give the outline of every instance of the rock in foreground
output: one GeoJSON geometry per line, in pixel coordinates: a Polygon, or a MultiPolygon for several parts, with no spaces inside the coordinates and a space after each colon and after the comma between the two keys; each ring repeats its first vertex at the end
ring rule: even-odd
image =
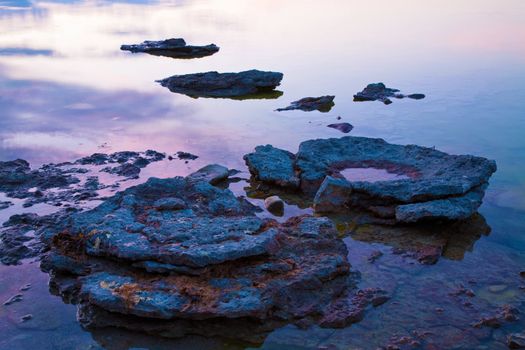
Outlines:
{"type": "Polygon", "coordinates": [[[306,216],[293,218],[283,224],[257,217],[253,206],[227,189],[221,189],[210,184],[207,177],[192,175],[185,178],[153,179],[115,195],[93,210],[74,214],[58,230],[55,226],[46,236],[53,242],[51,251],[43,261],[43,269],[53,272],[53,289],[69,300],[79,300],[80,320],[88,327],[116,326],[167,336],[180,336],[186,333],[209,335],[238,324],[280,325],[291,322],[316,322],[321,320],[331,304],[346,295],[350,285],[346,246],[337,236],[331,220],[306,216]]]}
{"type": "Polygon", "coordinates": [[[406,97],[417,100],[425,98],[425,95],[419,93],[406,95],[399,93],[400,90],[391,88],[387,88],[383,83],[374,83],[370,84],[360,92],[354,95],[354,102],[371,101],[380,101],[387,105],[392,103],[390,97],[401,99],[406,97]]]}
{"type": "Polygon", "coordinates": [[[299,185],[302,192],[314,196],[314,209],[318,212],[344,212],[354,209],[365,211],[385,223],[403,222],[407,223],[433,219],[463,220],[469,217],[476,212],[481,203],[489,178],[496,170],[496,163],[485,158],[468,155],[451,155],[429,148],[412,145],[405,146],[390,144],[381,139],[358,137],[345,137],[339,138],[310,140],[302,143],[296,156],[270,146],[258,146],[254,153],[246,155],[245,159],[253,176],[260,181],[271,183],[290,188],[295,188],[299,185]],[[290,178],[299,178],[298,182],[282,181],[290,178]],[[357,173],[357,179],[352,179],[353,173],[357,173]],[[275,164],[283,164],[277,169],[275,164]]]}
{"type": "Polygon", "coordinates": [[[187,95],[191,97],[234,98],[239,98],[271,92],[279,85],[283,77],[283,73],[273,72],[268,72],[256,70],[250,70],[237,73],[228,73],[208,72],[174,76],[158,81],[162,86],[167,87],[170,91],[187,95]]]}
{"type": "Polygon", "coordinates": [[[284,108],[280,108],[276,111],[300,110],[305,111],[312,111],[317,110],[321,112],[329,112],[335,104],[333,101],[336,96],[322,96],[320,97],[309,97],[303,98],[297,101],[292,102],[289,107],[284,108]]]}
{"type": "Polygon", "coordinates": [[[158,56],[165,56],[175,58],[199,58],[212,55],[219,51],[219,47],[214,44],[203,46],[197,46],[187,45],[184,39],[180,38],[174,38],[160,41],[145,41],[141,44],[125,45],[121,45],[121,50],[130,51],[134,53],[139,52],[147,53],[158,56]]]}

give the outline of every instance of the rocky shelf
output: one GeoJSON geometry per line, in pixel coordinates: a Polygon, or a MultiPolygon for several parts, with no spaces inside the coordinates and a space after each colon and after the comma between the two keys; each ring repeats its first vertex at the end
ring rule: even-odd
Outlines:
{"type": "Polygon", "coordinates": [[[134,53],[141,52],[158,56],[162,56],[185,59],[198,58],[209,56],[219,51],[219,47],[214,44],[199,46],[187,45],[184,39],[180,38],[172,38],[167,40],[157,41],[145,41],[141,44],[123,45],[120,48],[121,50],[130,51],[134,53]]]}
{"type": "Polygon", "coordinates": [[[302,192],[312,197],[315,211],[324,213],[337,212],[345,212],[356,209],[366,212],[377,222],[390,223],[409,223],[425,220],[434,220],[438,219],[457,220],[466,219],[475,213],[480,205],[490,177],[496,170],[495,162],[484,158],[468,155],[451,155],[434,149],[412,145],[405,146],[390,144],[381,139],[358,137],[345,137],[339,138],[310,140],[301,143],[297,155],[270,145],[256,147],[255,152],[248,154],[244,157],[252,175],[256,180],[302,192]],[[352,172],[357,172],[357,179],[352,179],[352,172]]]}

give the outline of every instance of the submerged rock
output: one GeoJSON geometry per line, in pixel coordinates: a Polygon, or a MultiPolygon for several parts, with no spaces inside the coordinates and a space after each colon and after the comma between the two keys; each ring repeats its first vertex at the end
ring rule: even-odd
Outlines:
{"type": "Polygon", "coordinates": [[[344,123],[335,123],[327,125],[327,127],[333,128],[342,132],[345,133],[345,134],[350,132],[353,128],[353,127],[350,123],[346,123],[346,122],[344,123]]]}
{"type": "Polygon", "coordinates": [[[141,52],[147,53],[158,56],[165,56],[175,58],[199,58],[212,55],[219,51],[219,47],[214,44],[203,46],[197,46],[187,45],[184,39],[180,38],[174,38],[160,41],[145,41],[141,44],[123,45],[120,48],[121,50],[130,51],[134,53],[141,52]]]}
{"type": "Polygon", "coordinates": [[[245,160],[253,176],[258,180],[294,189],[298,187],[307,195],[314,195],[314,209],[319,212],[346,212],[352,209],[362,210],[380,218],[385,223],[403,222],[408,223],[432,219],[462,220],[469,217],[476,212],[481,203],[489,178],[496,169],[495,162],[484,158],[467,155],[451,155],[429,148],[412,145],[405,146],[390,144],[381,139],[358,137],[345,137],[339,138],[310,140],[300,144],[298,153],[294,155],[286,151],[277,149],[269,145],[256,147],[256,151],[245,156],[245,160]],[[352,171],[366,174],[352,181],[352,171]],[[378,172],[380,178],[374,178],[378,172]]]}
{"type": "Polygon", "coordinates": [[[265,199],[264,202],[266,209],[271,213],[278,216],[282,216],[284,213],[284,202],[277,196],[270,196],[265,199]]]}
{"type": "Polygon", "coordinates": [[[508,347],[511,349],[525,349],[525,333],[515,333],[508,336],[507,341],[508,347]]]}
{"type": "Polygon", "coordinates": [[[399,99],[407,97],[413,99],[417,99],[417,100],[425,98],[425,94],[418,94],[420,93],[405,95],[401,94],[398,89],[388,88],[382,83],[374,83],[368,85],[360,92],[354,95],[354,102],[371,101],[380,101],[387,105],[392,103],[390,98],[393,97],[399,99]]]}
{"type": "Polygon", "coordinates": [[[289,107],[284,108],[280,108],[275,111],[299,110],[306,111],[312,111],[317,110],[321,112],[329,112],[335,104],[333,101],[335,98],[335,96],[328,96],[315,97],[308,97],[292,102],[289,107]]]}
{"type": "Polygon", "coordinates": [[[194,160],[200,158],[196,155],[192,154],[188,152],[180,151],[179,150],[176,154],[178,159],[183,160],[194,160]]]}
{"type": "Polygon", "coordinates": [[[53,243],[42,267],[53,275],[53,288],[69,300],[78,300],[80,320],[87,327],[116,326],[166,336],[180,336],[187,333],[209,335],[224,327],[242,323],[267,325],[267,331],[289,322],[318,322],[334,302],[344,307],[339,297],[350,291],[348,252],[330,220],[306,216],[293,218],[283,224],[257,217],[255,208],[244,199],[235,197],[231,191],[213,186],[215,176],[197,175],[215,173],[208,169],[221,167],[212,164],[185,178],[150,179],[145,183],[120,192],[92,210],[73,214],[58,227],[51,227],[44,235],[53,243]],[[65,273],[76,276],[73,284],[69,278],[60,278],[65,273]]]}
{"type": "Polygon", "coordinates": [[[225,73],[211,72],[182,75],[177,75],[158,81],[162,86],[167,87],[170,91],[187,95],[191,97],[239,98],[270,92],[276,88],[280,83],[283,77],[283,73],[273,72],[268,72],[256,70],[250,70],[237,73],[225,73]]]}

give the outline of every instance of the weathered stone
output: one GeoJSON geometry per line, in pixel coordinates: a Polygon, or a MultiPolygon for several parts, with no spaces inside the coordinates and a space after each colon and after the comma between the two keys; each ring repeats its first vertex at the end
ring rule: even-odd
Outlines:
{"type": "Polygon", "coordinates": [[[512,349],[525,349],[525,333],[513,333],[515,334],[510,334],[507,338],[507,343],[509,348],[512,349]]]}
{"type": "Polygon", "coordinates": [[[199,157],[195,155],[188,152],[178,151],[177,154],[178,159],[185,160],[194,160],[198,158],[199,157]]]}
{"type": "Polygon", "coordinates": [[[476,212],[480,205],[490,177],[496,170],[495,162],[484,158],[467,155],[451,155],[429,148],[412,145],[405,146],[390,144],[381,139],[358,137],[345,137],[337,139],[321,139],[306,141],[299,146],[299,151],[296,155],[270,146],[258,146],[255,152],[245,156],[250,172],[257,180],[295,189],[299,179],[301,191],[309,195],[317,194],[313,204],[317,211],[347,211],[349,207],[364,210],[382,219],[383,223],[392,222],[414,222],[433,219],[459,220],[467,218],[476,212]],[[384,178],[364,178],[355,180],[345,179],[347,171],[354,170],[372,170],[376,173],[389,175],[384,178]],[[326,186],[321,186],[324,180],[326,186]]]}
{"type": "Polygon", "coordinates": [[[145,41],[141,44],[123,45],[119,48],[122,50],[130,51],[134,53],[143,52],[158,56],[165,56],[175,58],[199,58],[212,55],[219,51],[219,47],[214,44],[203,46],[197,46],[187,45],[184,39],[180,38],[174,38],[160,41],[145,41]]]}
{"type": "Polygon", "coordinates": [[[350,132],[353,128],[353,126],[349,123],[335,123],[327,125],[327,127],[333,128],[342,132],[345,133],[345,134],[350,132]]]}
{"type": "Polygon", "coordinates": [[[344,179],[331,177],[332,176],[326,176],[315,196],[313,206],[316,212],[338,212],[343,211],[349,200],[352,190],[351,184],[344,179]]]}
{"type": "Polygon", "coordinates": [[[282,73],[252,70],[236,73],[228,73],[208,72],[174,76],[158,81],[162,86],[167,87],[170,91],[187,95],[191,97],[205,97],[224,98],[241,97],[270,91],[279,85],[283,77],[282,73]]]}
{"type": "Polygon", "coordinates": [[[380,101],[387,105],[393,103],[390,99],[392,97],[400,99],[406,97],[414,99],[422,99],[426,96],[423,94],[412,94],[406,95],[400,94],[398,89],[387,88],[383,83],[374,83],[370,84],[360,92],[354,95],[354,101],[358,102],[365,101],[380,101]]]}
{"type": "Polygon", "coordinates": [[[305,111],[312,111],[317,110],[321,112],[329,112],[334,105],[335,105],[333,101],[336,96],[330,96],[326,96],[316,97],[308,97],[292,102],[289,107],[284,108],[280,108],[276,111],[300,110],[305,111]]]}
{"type": "Polygon", "coordinates": [[[299,187],[299,178],[296,176],[293,163],[294,163],[294,155],[290,152],[278,149],[270,145],[264,146],[257,146],[254,153],[251,153],[244,156],[244,159],[250,171],[258,180],[274,184],[279,186],[295,188],[299,187]]]}
{"type": "Polygon", "coordinates": [[[111,325],[163,335],[179,336],[189,332],[208,335],[204,330],[206,324],[214,329],[217,323],[232,324],[241,320],[262,322],[273,327],[282,326],[284,322],[298,322],[304,319],[319,320],[329,304],[349,290],[347,250],[329,219],[306,216],[293,218],[282,224],[258,218],[253,207],[247,201],[235,197],[231,191],[212,186],[206,180],[190,176],[185,178],[153,179],[115,195],[96,208],[89,211],[74,214],[59,227],[53,226],[53,243],[42,267],[53,275],[52,287],[67,300],[79,300],[82,323],[92,328],[111,325]],[[74,283],[59,276],[66,273],[79,276],[74,283]],[[187,207],[172,206],[176,198],[182,200],[187,207]],[[132,317],[126,322],[120,315],[132,317]],[[193,327],[191,331],[186,327],[190,323],[193,327]],[[103,322],[99,315],[105,315],[103,322]]]}
{"type": "Polygon", "coordinates": [[[266,209],[271,213],[278,216],[282,216],[284,213],[284,202],[277,196],[270,196],[265,199],[264,202],[266,209]]]}
{"type": "Polygon", "coordinates": [[[216,164],[211,164],[204,167],[189,175],[189,178],[196,181],[205,181],[213,185],[217,184],[228,179],[230,173],[229,169],[223,166],[216,164]]]}

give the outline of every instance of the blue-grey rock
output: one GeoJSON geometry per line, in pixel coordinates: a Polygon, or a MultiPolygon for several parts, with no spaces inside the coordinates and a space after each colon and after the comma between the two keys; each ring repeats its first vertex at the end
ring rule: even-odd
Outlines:
{"type": "Polygon", "coordinates": [[[314,97],[308,97],[292,102],[289,107],[284,108],[280,108],[275,111],[299,110],[306,111],[312,111],[317,110],[321,112],[329,112],[335,104],[333,101],[335,98],[335,96],[331,96],[327,95],[328,96],[314,97]]]}
{"type": "Polygon", "coordinates": [[[173,38],[160,41],[145,41],[141,44],[123,45],[120,48],[121,50],[130,51],[134,53],[141,52],[152,54],[152,55],[186,59],[193,58],[199,58],[212,55],[219,51],[219,47],[214,44],[199,46],[187,45],[184,39],[180,38],[173,38]]]}
{"type": "Polygon", "coordinates": [[[489,178],[496,170],[496,163],[485,158],[468,155],[451,155],[434,149],[412,145],[407,146],[390,144],[381,139],[358,137],[336,138],[310,140],[301,143],[297,155],[269,146],[257,146],[256,152],[248,154],[245,158],[251,173],[257,180],[295,189],[298,183],[303,193],[314,197],[314,209],[319,212],[344,212],[351,208],[363,210],[381,218],[381,223],[412,222],[430,219],[442,219],[457,220],[464,219],[475,213],[480,205],[489,178]],[[344,178],[344,171],[353,169],[360,170],[369,169],[395,175],[393,179],[352,180],[344,178]],[[287,181],[293,175],[293,179],[299,176],[299,181],[287,181]]]}
{"type": "Polygon", "coordinates": [[[380,101],[387,105],[392,103],[391,98],[395,98],[399,99],[407,97],[418,100],[425,98],[425,94],[414,94],[406,95],[400,94],[398,89],[387,88],[383,83],[373,83],[368,85],[360,92],[354,95],[354,102],[371,101],[380,101]]]}
{"type": "Polygon", "coordinates": [[[327,127],[328,127],[341,131],[341,132],[346,134],[350,132],[353,128],[353,126],[349,123],[343,122],[345,123],[335,123],[327,125],[327,127]]]}
{"type": "Polygon", "coordinates": [[[204,181],[214,185],[215,185],[229,178],[230,173],[229,169],[223,166],[216,164],[211,164],[204,167],[189,175],[189,179],[197,181],[204,181]]]}
{"type": "Polygon", "coordinates": [[[273,184],[284,187],[298,188],[300,183],[298,178],[295,173],[294,166],[294,160],[295,156],[290,152],[276,148],[270,145],[258,146],[255,148],[255,152],[245,155],[244,159],[252,175],[254,175],[257,180],[273,184]]]}
{"type": "Polygon", "coordinates": [[[167,87],[170,91],[187,95],[191,97],[235,98],[272,91],[279,85],[283,77],[283,73],[273,72],[268,72],[256,70],[251,70],[237,73],[219,73],[214,71],[210,72],[181,75],[177,75],[158,81],[162,86],[167,87]]]}
{"type": "Polygon", "coordinates": [[[273,215],[282,216],[284,213],[284,202],[277,196],[270,196],[265,199],[264,202],[266,208],[269,212],[275,214],[273,215]]]}

